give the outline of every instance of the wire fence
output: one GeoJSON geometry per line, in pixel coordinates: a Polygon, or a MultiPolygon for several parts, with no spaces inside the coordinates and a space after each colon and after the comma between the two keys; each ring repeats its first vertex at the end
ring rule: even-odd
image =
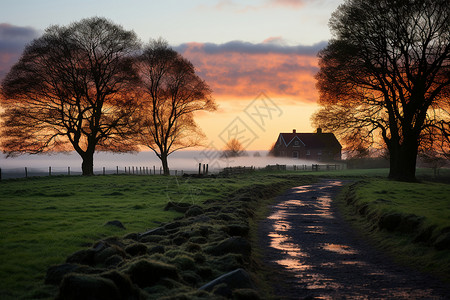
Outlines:
{"type": "MultiPolygon", "coordinates": [[[[18,168],[0,168],[0,180],[7,179],[37,177],[48,176],[79,176],[83,174],[81,168],[65,167],[51,167],[45,168],[23,167],[18,168]]],[[[110,175],[115,174],[117,175],[121,174],[134,175],[162,175],[163,171],[162,167],[150,166],[133,166],[121,167],[117,166],[115,167],[108,167],[94,168],[94,175],[110,175]]],[[[197,173],[192,170],[170,170],[170,175],[179,176],[186,174],[197,173]]]]}
{"type": "MultiPolygon", "coordinates": [[[[170,170],[170,175],[174,176],[193,175],[206,175],[219,173],[225,175],[249,173],[255,170],[280,171],[322,171],[341,170],[345,168],[345,164],[331,164],[291,165],[268,165],[263,168],[241,166],[229,167],[218,170],[209,170],[208,164],[203,164],[199,163],[198,168],[187,170],[170,170]]],[[[5,179],[27,178],[31,177],[54,176],[79,176],[83,174],[81,168],[67,167],[50,167],[46,168],[25,167],[15,168],[0,168],[0,180],[5,179]]],[[[163,171],[162,167],[152,166],[129,166],[121,167],[117,166],[115,167],[106,167],[94,168],[94,175],[145,175],[162,175],[163,171]]]]}

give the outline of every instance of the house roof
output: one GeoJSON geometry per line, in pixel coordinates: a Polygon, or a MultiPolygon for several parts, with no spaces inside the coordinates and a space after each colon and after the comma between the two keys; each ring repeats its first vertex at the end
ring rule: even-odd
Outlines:
{"type": "Polygon", "coordinates": [[[287,148],[292,142],[298,138],[306,147],[311,148],[334,148],[332,147],[342,148],[339,142],[333,133],[289,133],[280,133],[280,136],[284,142],[287,148]]]}

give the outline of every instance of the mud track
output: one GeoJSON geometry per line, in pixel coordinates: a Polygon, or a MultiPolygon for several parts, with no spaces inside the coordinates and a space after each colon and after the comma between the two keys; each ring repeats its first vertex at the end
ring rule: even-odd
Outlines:
{"type": "Polygon", "coordinates": [[[362,238],[358,236],[340,216],[332,200],[346,182],[339,180],[324,180],[317,184],[293,188],[277,199],[268,218],[260,223],[258,234],[265,260],[272,274],[269,279],[274,288],[275,295],[281,299],[450,299],[450,286],[423,274],[393,263],[390,259],[372,247],[362,238]]]}

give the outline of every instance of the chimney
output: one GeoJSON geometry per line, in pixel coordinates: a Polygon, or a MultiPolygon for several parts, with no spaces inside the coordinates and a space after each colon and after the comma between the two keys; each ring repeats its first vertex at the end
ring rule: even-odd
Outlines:
{"type": "Polygon", "coordinates": [[[317,134],[322,134],[322,128],[317,128],[317,134]]]}
{"type": "Polygon", "coordinates": [[[296,129],[293,129],[293,133],[295,134],[296,133],[296,129]]]}

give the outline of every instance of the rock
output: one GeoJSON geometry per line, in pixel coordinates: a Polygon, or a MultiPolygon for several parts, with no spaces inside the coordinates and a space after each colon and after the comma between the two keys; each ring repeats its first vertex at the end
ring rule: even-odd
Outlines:
{"type": "Polygon", "coordinates": [[[107,273],[101,274],[101,277],[108,279],[114,282],[114,283],[119,290],[120,294],[120,299],[139,299],[143,297],[139,297],[140,293],[138,289],[133,286],[133,284],[130,279],[126,274],[120,273],[116,271],[112,271],[107,273]]]}
{"type": "Polygon", "coordinates": [[[130,245],[125,248],[125,252],[132,256],[134,256],[143,255],[147,253],[147,247],[145,244],[139,243],[135,243],[130,245]]]}
{"type": "Polygon", "coordinates": [[[177,270],[175,266],[163,263],[158,261],[152,260],[142,259],[131,264],[125,272],[129,275],[133,283],[137,284],[140,288],[151,286],[159,280],[163,278],[167,278],[178,279],[178,275],[177,270]]]}
{"type": "Polygon", "coordinates": [[[151,255],[151,254],[155,254],[158,253],[163,254],[165,251],[164,246],[160,245],[155,245],[157,246],[154,246],[148,249],[147,253],[151,255]]]}
{"type": "Polygon", "coordinates": [[[186,238],[182,236],[176,236],[176,237],[172,239],[173,244],[177,245],[178,246],[182,245],[183,244],[187,241],[187,238],[186,238]]]}
{"type": "Polygon", "coordinates": [[[118,266],[124,261],[122,257],[118,255],[114,255],[109,257],[104,261],[104,265],[107,267],[116,267],[118,266]]]}
{"type": "Polygon", "coordinates": [[[139,239],[146,238],[144,237],[155,235],[165,235],[167,234],[166,230],[162,227],[157,227],[159,228],[152,229],[140,234],[139,235],[139,239]]]}
{"type": "Polygon", "coordinates": [[[192,206],[186,211],[185,216],[188,217],[198,216],[203,214],[204,212],[202,208],[198,206],[192,206]]]}
{"type": "Polygon", "coordinates": [[[251,252],[251,246],[249,242],[244,238],[240,237],[231,237],[221,242],[217,245],[206,249],[206,251],[214,255],[223,255],[229,253],[241,254],[245,256],[249,256],[251,252]]]}
{"type": "Polygon", "coordinates": [[[66,263],[73,263],[78,264],[91,265],[90,266],[94,264],[94,258],[96,251],[93,249],[84,249],[76,252],[71,255],[66,259],[66,263]]]}
{"type": "Polygon", "coordinates": [[[112,246],[105,248],[101,251],[97,252],[94,256],[94,261],[96,264],[100,264],[104,263],[111,257],[115,255],[117,255],[123,258],[124,257],[126,256],[125,252],[123,250],[116,246],[112,246]]]}
{"type": "Polygon", "coordinates": [[[124,239],[128,239],[136,241],[139,239],[139,234],[137,233],[130,233],[128,234],[123,237],[124,239]]]}
{"type": "Polygon", "coordinates": [[[234,236],[247,236],[249,232],[249,226],[248,226],[244,224],[231,224],[227,226],[228,230],[227,231],[229,235],[234,236]]]}
{"type": "Polygon", "coordinates": [[[112,280],[96,276],[76,274],[70,274],[65,276],[61,284],[58,296],[55,298],[58,300],[73,300],[84,299],[107,300],[121,300],[120,291],[112,280]]]}
{"type": "Polygon", "coordinates": [[[184,225],[180,222],[178,221],[173,222],[169,223],[164,226],[165,229],[168,230],[176,229],[184,225]]]}
{"type": "Polygon", "coordinates": [[[64,264],[63,264],[52,266],[47,269],[47,271],[45,279],[45,284],[48,284],[59,285],[65,275],[70,273],[78,269],[80,265],[66,263],[64,264]]]}
{"type": "Polygon", "coordinates": [[[218,285],[226,284],[226,287],[230,290],[241,289],[245,288],[246,289],[254,289],[255,287],[251,279],[249,274],[242,268],[237,268],[239,269],[234,270],[219,277],[213,280],[198,289],[207,291],[212,292],[218,285]]]}
{"type": "Polygon", "coordinates": [[[119,221],[118,220],[114,220],[112,221],[107,221],[109,222],[105,223],[105,226],[115,226],[122,229],[126,229],[124,225],[119,221]]]}
{"type": "Polygon", "coordinates": [[[238,300],[259,300],[261,299],[258,293],[253,289],[236,289],[238,290],[234,290],[232,294],[233,295],[233,299],[238,300]]]}

